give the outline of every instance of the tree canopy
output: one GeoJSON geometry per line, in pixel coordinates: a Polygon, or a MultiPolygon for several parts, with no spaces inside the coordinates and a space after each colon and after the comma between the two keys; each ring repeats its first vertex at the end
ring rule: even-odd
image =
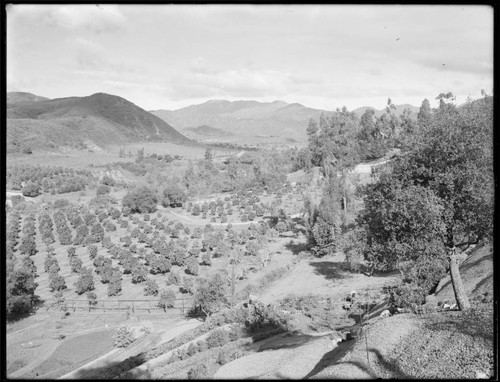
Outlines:
{"type": "Polygon", "coordinates": [[[410,150],[397,158],[383,170],[377,182],[367,187],[364,214],[358,219],[366,234],[366,244],[365,257],[378,269],[400,269],[411,282],[427,289],[440,278],[446,269],[444,265],[457,248],[462,250],[480,240],[492,237],[494,201],[493,144],[493,113],[491,96],[469,103],[458,109],[453,103],[442,101],[451,97],[440,97],[440,105],[408,138],[410,150]],[[427,267],[427,271],[420,272],[416,277],[415,268],[427,267]]]}

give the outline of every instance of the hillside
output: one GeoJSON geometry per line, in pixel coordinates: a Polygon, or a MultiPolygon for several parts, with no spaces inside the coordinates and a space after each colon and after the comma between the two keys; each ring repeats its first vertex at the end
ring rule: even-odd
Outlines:
{"type": "Polygon", "coordinates": [[[9,104],[23,102],[34,102],[48,100],[50,99],[48,98],[36,95],[31,93],[25,92],[7,92],[7,103],[9,104]]]}
{"type": "Polygon", "coordinates": [[[203,138],[225,137],[233,135],[231,132],[223,131],[223,130],[206,125],[202,125],[197,127],[193,127],[185,129],[185,134],[189,134],[196,138],[196,137],[203,138]]]}
{"type": "MultiPolygon", "coordinates": [[[[274,346],[266,346],[264,341],[257,352],[243,357],[222,366],[213,378],[228,379],[264,378],[281,379],[356,379],[391,378],[413,379],[446,378],[477,378],[478,374],[493,375],[493,323],[491,298],[493,293],[492,259],[493,255],[491,244],[474,249],[459,266],[467,293],[476,308],[469,312],[452,311],[429,313],[423,315],[399,314],[384,318],[379,316],[384,307],[379,308],[364,325],[360,338],[355,341],[345,341],[333,346],[326,336],[308,337],[302,335],[274,336],[267,341],[274,346]]],[[[428,307],[434,310],[438,302],[455,302],[449,276],[442,279],[435,294],[429,297],[428,307]]],[[[283,279],[273,285],[267,294],[282,293],[286,285],[292,291],[295,283],[283,279]]],[[[351,288],[359,291],[360,286],[354,284],[352,278],[339,276],[345,284],[344,293],[351,288]]],[[[318,289],[313,280],[313,285],[303,284],[304,291],[318,289]]],[[[366,287],[374,289],[373,283],[366,279],[366,287]]],[[[328,296],[338,293],[338,285],[328,296]]],[[[314,279],[310,274],[305,279],[314,279]]]]}
{"type": "Polygon", "coordinates": [[[184,132],[191,127],[205,125],[228,132],[240,137],[276,137],[291,138],[301,141],[307,140],[306,131],[310,118],[317,119],[322,113],[327,111],[309,108],[297,103],[291,104],[281,101],[268,102],[246,101],[238,101],[213,100],[197,105],[193,105],[177,110],[156,110],[150,112],[184,132]]]}
{"type": "Polygon", "coordinates": [[[102,147],[108,144],[122,144],[141,141],[162,141],[182,143],[190,140],[164,121],[132,103],[120,97],[103,93],[97,93],[86,97],[73,97],[47,100],[16,102],[7,104],[7,152],[14,152],[19,151],[26,147],[46,149],[52,149],[64,146],[83,148],[96,145],[102,147]]]}
{"type": "MultiPolygon", "coordinates": [[[[192,126],[202,126],[207,125],[242,138],[253,137],[267,138],[278,137],[286,140],[303,142],[307,140],[306,129],[311,119],[318,120],[322,113],[329,115],[332,111],[310,108],[298,103],[289,104],[282,101],[266,102],[246,101],[211,100],[198,105],[192,105],[176,110],[156,110],[150,112],[184,132],[193,131],[192,126]]],[[[395,114],[400,115],[406,107],[412,111],[412,116],[416,118],[419,108],[406,104],[396,106],[395,114]]],[[[360,117],[368,107],[362,107],[353,111],[360,117]]],[[[385,109],[378,110],[374,109],[377,117],[385,113],[385,109]]],[[[199,135],[208,136],[203,133],[199,135]]]]}

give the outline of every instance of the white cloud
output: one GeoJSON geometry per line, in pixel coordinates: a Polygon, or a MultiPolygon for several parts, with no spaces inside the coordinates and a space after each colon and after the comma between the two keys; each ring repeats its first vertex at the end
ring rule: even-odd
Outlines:
{"type": "Polygon", "coordinates": [[[127,19],[120,10],[117,5],[93,5],[88,4],[60,5],[30,4],[28,5],[12,5],[8,11],[8,15],[14,17],[21,17],[36,23],[43,23],[49,26],[71,30],[88,31],[96,33],[118,30],[122,29],[126,24],[127,19]]]}

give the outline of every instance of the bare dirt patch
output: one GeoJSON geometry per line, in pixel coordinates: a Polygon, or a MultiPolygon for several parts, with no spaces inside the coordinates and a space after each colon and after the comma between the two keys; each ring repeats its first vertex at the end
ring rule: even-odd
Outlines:
{"type": "Polygon", "coordinates": [[[313,294],[331,298],[335,301],[342,299],[352,291],[362,292],[373,291],[377,292],[385,286],[393,285],[399,282],[400,278],[399,273],[393,273],[385,275],[375,276],[368,276],[362,273],[354,273],[348,270],[345,261],[345,257],[341,252],[334,255],[318,259],[311,257],[300,260],[294,267],[288,275],[275,283],[259,296],[262,301],[266,303],[276,302],[290,294],[294,294],[298,296],[304,296],[308,294],[313,294]]]}

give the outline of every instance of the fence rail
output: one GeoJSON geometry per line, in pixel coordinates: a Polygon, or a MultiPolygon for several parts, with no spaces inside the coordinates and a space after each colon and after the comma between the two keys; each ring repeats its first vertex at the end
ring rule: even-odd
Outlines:
{"type": "Polygon", "coordinates": [[[65,299],[64,301],[58,302],[54,305],[59,309],[64,305],[69,309],[74,311],[81,310],[91,312],[93,311],[110,312],[128,311],[132,313],[139,311],[157,312],[162,311],[169,312],[177,310],[182,314],[188,314],[192,306],[193,298],[185,297],[187,298],[179,298],[175,300],[173,308],[169,308],[165,309],[158,306],[160,299],[102,299],[91,301],[84,299],[65,299]]]}

